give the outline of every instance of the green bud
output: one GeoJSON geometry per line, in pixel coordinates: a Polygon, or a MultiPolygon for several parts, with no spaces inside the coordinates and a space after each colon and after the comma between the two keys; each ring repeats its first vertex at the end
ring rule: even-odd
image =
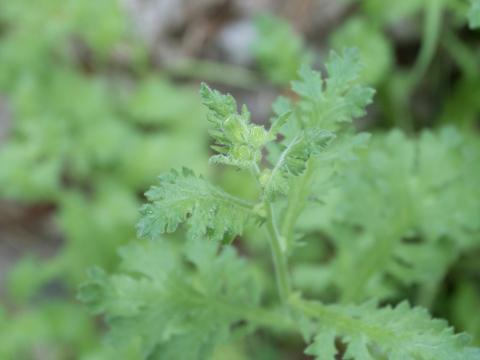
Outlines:
{"type": "Polygon", "coordinates": [[[232,154],[235,159],[243,162],[252,160],[252,153],[248,146],[246,145],[237,145],[232,148],[232,154]]]}
{"type": "Polygon", "coordinates": [[[268,134],[266,130],[261,126],[253,126],[250,128],[249,141],[254,147],[259,147],[263,145],[266,142],[268,134]]]}

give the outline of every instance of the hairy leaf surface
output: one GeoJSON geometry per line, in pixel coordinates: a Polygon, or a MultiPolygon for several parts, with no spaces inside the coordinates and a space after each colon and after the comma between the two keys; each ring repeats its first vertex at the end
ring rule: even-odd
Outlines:
{"type": "Polygon", "coordinates": [[[307,163],[311,157],[322,161],[323,168],[334,168],[336,163],[340,160],[349,158],[357,146],[361,146],[366,138],[364,134],[355,135],[352,120],[365,114],[365,107],[372,102],[374,90],[366,86],[360,85],[359,78],[362,68],[360,64],[357,51],[353,49],[347,49],[340,55],[332,51],[326,66],[328,75],[322,79],[322,74],[305,65],[299,71],[300,80],[292,82],[292,90],[299,95],[298,103],[293,103],[283,98],[279,99],[274,106],[277,116],[272,120],[272,129],[279,130],[284,139],[277,148],[272,151],[273,170],[263,173],[263,181],[266,193],[270,195],[288,192],[291,177],[303,174],[307,163]]]}
{"type": "Polygon", "coordinates": [[[141,210],[142,216],[138,224],[138,234],[142,237],[155,238],[164,233],[170,233],[175,231],[181,223],[188,223],[188,237],[198,239],[204,237],[214,240],[223,240],[226,236],[230,239],[242,233],[245,225],[252,216],[252,205],[227,193],[221,189],[211,184],[202,177],[194,174],[191,170],[184,168],[181,172],[173,171],[159,177],[159,185],[151,188],[146,194],[149,203],[143,206],[141,210]]]}
{"type": "Polygon", "coordinates": [[[248,311],[255,306],[258,300],[258,291],[254,280],[244,261],[237,257],[233,248],[226,247],[218,254],[217,244],[191,241],[180,251],[164,240],[139,242],[123,248],[120,254],[122,258],[121,272],[115,275],[109,276],[101,269],[91,269],[89,282],[81,288],[80,298],[95,311],[105,313],[111,330],[109,340],[119,348],[137,338],[142,344],[143,357],[151,359],[179,359],[184,360],[209,359],[215,345],[228,339],[235,325],[249,317],[248,311]]]}
{"type": "Polygon", "coordinates": [[[479,358],[480,352],[476,349],[469,347],[470,339],[467,334],[455,334],[454,330],[443,320],[432,319],[427,310],[417,307],[411,308],[406,301],[396,306],[379,308],[371,302],[360,305],[324,305],[318,302],[303,301],[298,299],[291,300],[309,316],[318,319],[318,329],[312,343],[307,349],[307,353],[313,355],[320,360],[334,360],[335,349],[332,345],[335,335],[347,344],[345,358],[355,360],[373,360],[383,355],[393,360],[474,360],[479,358]]]}

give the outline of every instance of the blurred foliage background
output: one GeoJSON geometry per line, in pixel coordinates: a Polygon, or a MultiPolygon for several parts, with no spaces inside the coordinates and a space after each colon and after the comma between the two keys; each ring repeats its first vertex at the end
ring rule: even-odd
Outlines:
{"type": "MultiPolygon", "coordinates": [[[[117,248],[135,238],[135,223],[144,190],[164,171],[184,165],[220,183],[229,191],[249,197],[254,185],[233,170],[214,171],[208,167],[209,144],[203,110],[198,95],[199,81],[207,82],[247,104],[256,123],[266,123],[271,114],[271,104],[277,95],[292,96],[288,87],[303,62],[320,68],[330,49],[358,47],[364,66],[364,80],[377,89],[375,103],[357,127],[375,134],[369,150],[348,171],[340,189],[331,191],[320,206],[307,209],[302,215],[302,239],[315,238],[294,255],[304,264],[293,271],[297,287],[332,300],[338,290],[345,299],[359,301],[372,294],[382,299],[397,299],[399,294],[451,321],[458,329],[468,331],[480,346],[480,186],[480,143],[478,137],[480,121],[480,29],[480,2],[463,0],[300,0],[296,1],[252,0],[35,0],[0,1],[0,359],[134,359],[141,358],[134,342],[121,354],[101,340],[106,326],[92,316],[76,299],[76,290],[90,266],[117,267],[117,248]],[[369,256],[378,245],[399,250],[372,271],[370,263],[385,260],[369,256]],[[320,266],[330,261],[332,248],[338,253],[334,264],[320,266]],[[361,227],[365,235],[354,242],[361,227]]],[[[219,349],[217,359],[291,359],[302,350],[295,340],[279,345],[274,336],[262,334],[258,338],[219,349]]],[[[247,234],[239,243],[242,254],[267,254],[265,246],[247,234]]]]}

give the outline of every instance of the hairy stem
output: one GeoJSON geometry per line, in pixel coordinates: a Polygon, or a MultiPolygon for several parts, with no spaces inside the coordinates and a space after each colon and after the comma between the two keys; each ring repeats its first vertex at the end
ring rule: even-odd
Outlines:
{"type": "Polygon", "coordinates": [[[290,278],[289,276],[286,255],[286,246],[285,241],[281,236],[277,226],[273,211],[273,207],[270,202],[266,202],[267,218],[267,229],[269,234],[270,244],[275,269],[278,292],[281,300],[283,304],[286,304],[291,292],[290,278]]]}
{"type": "MultiPolygon", "coordinates": [[[[286,256],[286,245],[285,240],[281,235],[277,225],[274,213],[273,206],[270,201],[265,200],[264,203],[266,211],[266,223],[275,271],[276,277],[277,287],[280,299],[284,305],[286,305],[291,292],[291,288],[286,256]]],[[[260,170],[257,164],[251,169],[258,181],[260,174],[260,170]]]]}

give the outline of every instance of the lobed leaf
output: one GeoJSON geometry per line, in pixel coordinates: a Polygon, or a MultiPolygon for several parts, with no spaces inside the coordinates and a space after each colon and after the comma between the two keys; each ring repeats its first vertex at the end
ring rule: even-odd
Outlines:
{"type": "Polygon", "coordinates": [[[351,158],[352,150],[363,143],[365,135],[353,136],[354,129],[351,123],[353,119],[365,115],[365,108],[372,100],[374,90],[370,88],[359,84],[359,77],[362,67],[359,63],[359,57],[356,49],[347,49],[340,55],[332,51],[326,66],[328,76],[323,80],[321,73],[315,71],[306,65],[302,66],[299,72],[300,79],[292,82],[292,90],[300,96],[299,101],[294,104],[281,97],[274,105],[274,110],[277,115],[272,122],[271,131],[276,134],[279,130],[284,138],[276,150],[276,156],[272,156],[274,165],[272,171],[268,170],[263,173],[261,181],[268,196],[288,192],[291,177],[302,175],[310,158],[313,157],[323,162],[323,168],[334,167],[339,160],[351,158]]]}
{"type": "Polygon", "coordinates": [[[294,297],[291,302],[306,315],[313,319],[318,320],[318,329],[312,344],[307,348],[309,354],[317,356],[317,359],[334,360],[335,353],[332,349],[332,338],[336,336],[342,339],[347,345],[345,359],[364,360],[385,356],[393,360],[473,360],[479,358],[480,352],[476,349],[469,347],[470,339],[466,334],[455,334],[453,329],[443,320],[432,319],[427,310],[417,307],[411,308],[406,301],[396,306],[379,308],[372,302],[361,305],[324,305],[320,302],[306,301],[294,297]]]}
{"type": "Polygon", "coordinates": [[[331,130],[338,129],[338,123],[349,122],[365,114],[365,107],[372,102],[375,91],[371,88],[359,83],[362,68],[360,64],[358,50],[351,48],[346,48],[341,55],[331,51],[326,67],[328,76],[323,81],[320,73],[316,72],[305,66],[300,69],[300,80],[292,82],[292,89],[301,97],[299,105],[303,112],[302,121],[306,127],[318,126],[331,130]]]}
{"type": "Polygon", "coordinates": [[[240,322],[250,317],[248,311],[258,303],[258,289],[250,271],[243,260],[237,257],[233,249],[225,246],[219,254],[217,244],[192,241],[180,251],[164,240],[138,242],[123,248],[121,252],[122,261],[120,274],[108,275],[98,269],[90,272],[88,282],[80,288],[79,298],[90,306],[93,311],[105,313],[110,327],[109,341],[118,349],[136,339],[141,345],[143,358],[153,359],[198,360],[211,358],[211,353],[216,345],[227,340],[240,322]]]}
{"type": "Polygon", "coordinates": [[[225,238],[232,239],[237,235],[242,234],[245,225],[252,216],[252,204],[231,195],[211,184],[202,177],[194,174],[191,170],[183,168],[181,172],[173,171],[159,177],[159,186],[154,186],[145,194],[149,202],[141,208],[141,218],[137,226],[139,237],[158,238],[161,234],[174,232],[181,223],[188,223],[188,236],[193,239],[206,238],[218,241],[225,238]]]}

